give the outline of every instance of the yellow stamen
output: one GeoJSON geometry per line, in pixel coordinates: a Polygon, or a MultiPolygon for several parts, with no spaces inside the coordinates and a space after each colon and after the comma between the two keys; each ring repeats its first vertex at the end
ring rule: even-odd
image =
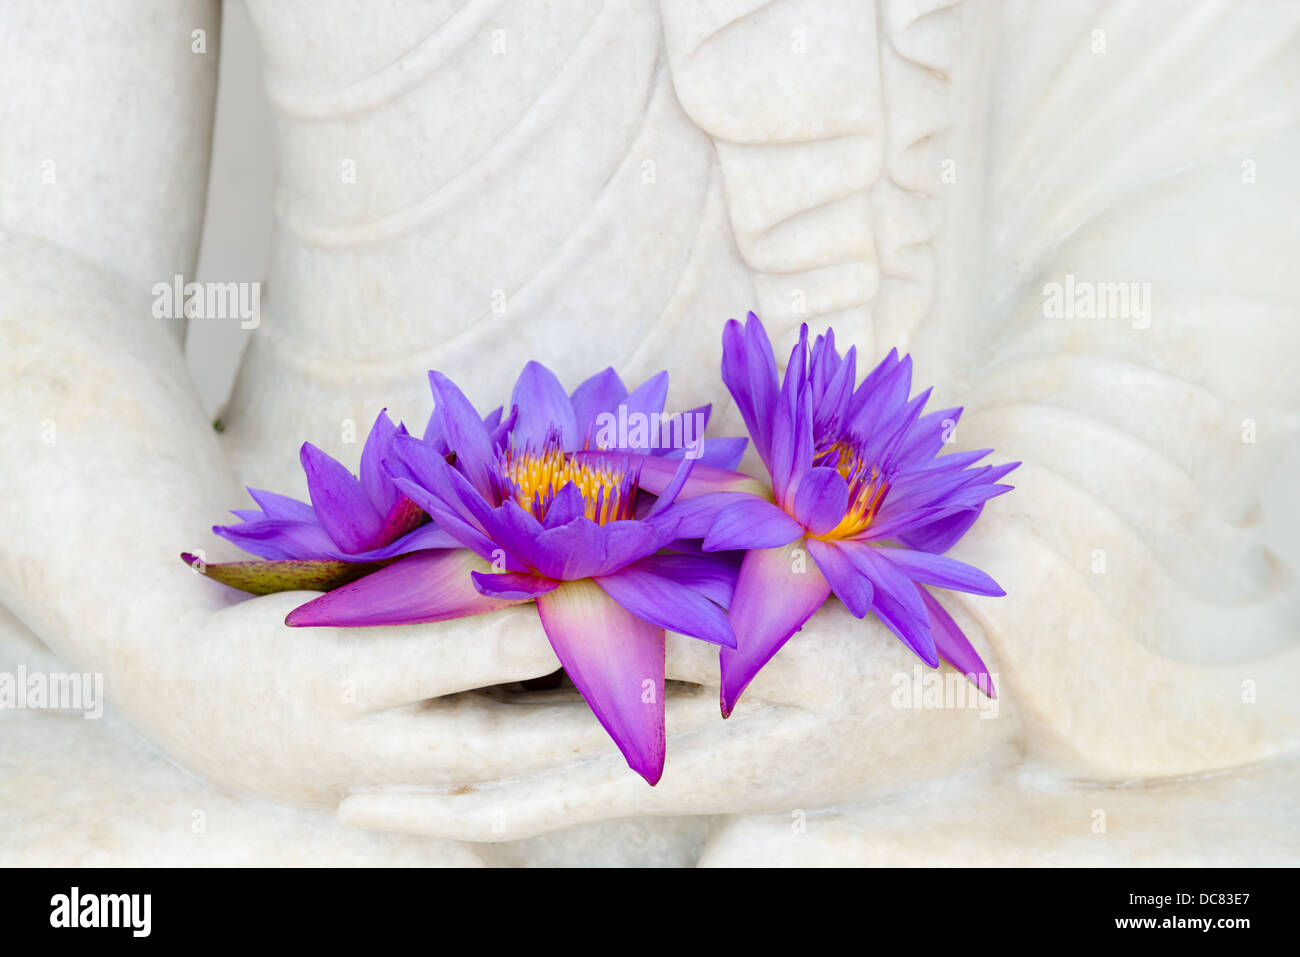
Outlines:
{"type": "Polygon", "coordinates": [[[588,519],[600,524],[630,517],[634,493],[625,471],[599,462],[576,462],[560,450],[552,448],[539,453],[529,451],[508,452],[505,457],[503,475],[512,484],[515,501],[536,518],[543,518],[555,495],[568,484],[576,486],[584,501],[584,513],[588,519]]]}
{"type": "Polygon", "coordinates": [[[849,484],[849,499],[845,514],[837,525],[829,531],[817,537],[825,540],[846,538],[861,533],[868,528],[878,512],[889,489],[889,485],[878,467],[863,460],[851,444],[841,441],[818,453],[814,463],[823,466],[830,464],[827,460],[834,456],[834,467],[849,484]]]}

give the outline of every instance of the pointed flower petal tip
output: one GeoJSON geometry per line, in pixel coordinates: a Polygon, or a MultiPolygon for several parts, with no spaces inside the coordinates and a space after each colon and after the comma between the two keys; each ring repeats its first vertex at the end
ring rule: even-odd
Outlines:
{"type": "Polygon", "coordinates": [[[781,547],[748,551],[742,562],[729,614],[731,625],[737,640],[737,649],[723,648],[720,653],[721,689],[724,715],[730,713],[743,692],[757,674],[791,637],[804,626],[831,594],[831,586],[814,562],[808,561],[805,551],[806,541],[801,539],[781,547]]]}
{"type": "Polygon", "coordinates": [[[990,698],[996,698],[996,692],[991,674],[981,657],[945,608],[926,587],[917,584],[916,589],[925,606],[936,648],[941,658],[969,680],[983,693],[990,698]]]}
{"type": "Polygon", "coordinates": [[[656,764],[652,762],[642,763],[634,763],[629,759],[628,763],[630,768],[643,778],[650,787],[654,787],[661,781],[664,771],[664,762],[662,761],[656,764]]]}
{"type": "Polygon", "coordinates": [[[540,618],[551,645],[565,670],[632,769],[653,786],[661,779],[666,753],[664,686],[666,643],[663,629],[640,619],[604,592],[594,581],[570,581],[536,600],[540,618]]]}

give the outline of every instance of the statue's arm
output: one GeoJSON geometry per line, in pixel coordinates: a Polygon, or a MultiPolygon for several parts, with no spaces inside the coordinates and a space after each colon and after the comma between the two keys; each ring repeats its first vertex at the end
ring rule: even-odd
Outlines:
{"type": "MultiPolygon", "coordinates": [[[[8,464],[0,478],[5,534],[0,542],[0,598],[48,641],[85,659],[93,641],[83,622],[121,608],[126,576],[157,575],[178,541],[194,541],[212,517],[208,505],[229,496],[232,484],[184,371],[180,322],[151,316],[152,285],[193,270],[202,224],[215,90],[219,8],[214,0],[165,4],[128,0],[108,6],[22,2],[6,5],[0,37],[0,101],[5,104],[4,134],[0,141],[0,372],[7,384],[0,397],[0,429],[8,464]]],[[[158,602],[203,601],[197,581],[185,589],[159,588],[158,602]]]]}
{"type": "MultiPolygon", "coordinates": [[[[83,260],[113,275],[134,302],[144,302],[152,284],[193,270],[202,227],[216,82],[220,8],[216,0],[192,0],[163,4],[142,0],[122,0],[111,5],[53,4],[19,0],[0,12],[0,100],[4,105],[4,135],[0,139],[0,227],[6,235],[42,240],[52,247],[48,254],[83,260]]],[[[179,323],[147,323],[142,316],[142,336],[166,326],[182,337],[179,323]]]]}
{"type": "Polygon", "coordinates": [[[524,735],[486,741],[480,749],[436,748],[440,742],[467,740],[504,719],[470,707],[435,715],[402,711],[400,705],[484,685],[544,675],[558,666],[539,626],[518,616],[402,629],[361,640],[355,631],[285,628],[284,615],[307,595],[281,594],[250,600],[185,568],[178,553],[206,548],[210,558],[231,557],[209,528],[245,500],[189,380],[173,321],[152,316],[153,285],[193,269],[203,209],[215,74],[217,4],[125,2],[106,7],[21,4],[0,11],[0,100],[8,109],[0,142],[0,448],[0,602],[75,669],[102,673],[109,700],[176,761],[229,786],[300,803],[332,804],[351,790],[399,783],[491,778],[549,758],[524,735]],[[206,54],[191,53],[195,30],[206,30],[206,54]]]}

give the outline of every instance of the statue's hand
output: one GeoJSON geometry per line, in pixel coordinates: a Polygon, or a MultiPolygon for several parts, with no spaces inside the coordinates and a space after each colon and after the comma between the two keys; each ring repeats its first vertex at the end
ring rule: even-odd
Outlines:
{"type": "MultiPolygon", "coordinates": [[[[212,779],[237,788],[296,803],[333,804],[350,792],[396,786],[456,785],[536,771],[573,760],[575,754],[602,753],[608,741],[595,721],[577,735],[553,728],[549,709],[507,706],[486,695],[458,694],[469,689],[544,676],[559,667],[531,608],[510,608],[485,619],[469,619],[432,625],[370,629],[288,628],[283,616],[310,596],[299,591],[254,598],[187,619],[185,631],[156,621],[154,633],[137,638],[135,665],[110,673],[110,692],[136,724],[176,759],[212,779]]],[[[202,587],[225,591],[225,587],[204,581],[202,587]]],[[[176,575],[192,575],[177,561],[176,575]]]]}
{"type": "MultiPolygon", "coordinates": [[[[832,598],[759,674],[729,719],[719,716],[717,648],[694,639],[669,634],[667,707],[668,759],[661,782],[652,789],[630,770],[609,741],[573,754],[560,768],[544,769],[534,760],[503,779],[472,788],[394,787],[348,797],[340,806],[340,819],[359,826],[481,841],[512,840],[591,821],[637,815],[713,814],[770,811],[797,813],[936,778],[1016,737],[1019,722],[1000,703],[982,699],[949,669],[934,673],[963,686],[965,706],[927,707],[913,695],[913,681],[929,671],[874,619],[856,620],[832,598]]],[[[558,740],[600,729],[577,695],[548,692],[551,703],[536,709],[558,740]]],[[[976,630],[970,636],[995,671],[995,661],[976,630]]],[[[537,636],[542,633],[530,606],[519,607],[530,616],[537,636]]],[[[549,747],[549,734],[523,747],[549,747]]],[[[519,628],[514,637],[531,645],[527,628],[519,628]]],[[[963,626],[971,619],[954,609],[963,626]]],[[[495,734],[514,734],[503,725],[495,734]]],[[[383,631],[365,629],[361,638],[383,631]]]]}
{"type": "Polygon", "coordinates": [[[0,600],[75,670],[103,673],[109,700],[175,759],[225,785],[297,802],[335,802],[352,791],[396,785],[462,784],[529,771],[608,749],[608,739],[593,719],[554,730],[552,710],[499,706],[484,696],[452,696],[461,690],[545,675],[559,667],[530,608],[446,625],[363,630],[291,629],[282,624],[286,612],[309,597],[301,592],[250,599],[185,567],[177,553],[208,543],[213,561],[225,546],[210,533],[211,522],[244,496],[195,396],[178,347],[121,277],[74,258],[58,247],[28,238],[0,235],[0,376],[17,386],[0,392],[0,442],[7,451],[0,492],[0,600]]]}

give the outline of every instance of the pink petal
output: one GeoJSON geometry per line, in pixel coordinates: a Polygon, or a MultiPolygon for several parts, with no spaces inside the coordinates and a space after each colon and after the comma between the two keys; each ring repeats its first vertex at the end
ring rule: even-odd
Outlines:
{"type": "Polygon", "coordinates": [[[730,610],[730,619],[737,641],[737,649],[721,648],[721,704],[723,716],[729,716],[741,694],[757,673],[826,600],[830,593],[830,585],[807,552],[805,540],[801,539],[783,547],[748,551],[743,561],[730,610]]]}
{"type": "Polygon", "coordinates": [[[402,558],[386,568],[329,592],[293,610],[286,618],[286,624],[297,627],[330,626],[357,626],[411,624],[446,620],[474,615],[506,607],[517,602],[481,596],[471,578],[471,571],[491,571],[490,565],[466,549],[448,549],[416,552],[402,558]]]}
{"type": "Polygon", "coordinates": [[[565,670],[626,759],[630,767],[653,786],[661,778],[666,753],[664,694],[665,662],[665,636],[662,628],[645,622],[618,604],[590,579],[566,582],[537,599],[539,614],[549,640],[565,670]]]}

